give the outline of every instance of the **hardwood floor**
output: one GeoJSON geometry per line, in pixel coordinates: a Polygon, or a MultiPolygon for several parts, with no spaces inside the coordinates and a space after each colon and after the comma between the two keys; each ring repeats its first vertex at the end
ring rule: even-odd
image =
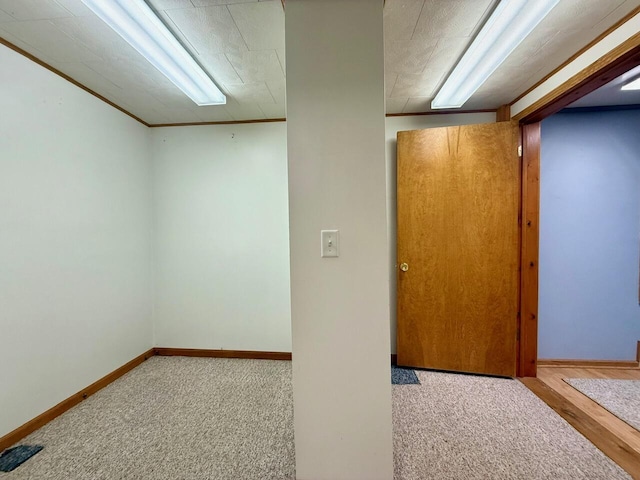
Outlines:
{"type": "Polygon", "coordinates": [[[523,383],[573,426],[630,474],[635,480],[640,480],[640,432],[629,425],[563,381],[563,378],[633,379],[640,380],[640,368],[593,367],[549,366],[538,366],[538,379],[520,379],[523,383]]]}

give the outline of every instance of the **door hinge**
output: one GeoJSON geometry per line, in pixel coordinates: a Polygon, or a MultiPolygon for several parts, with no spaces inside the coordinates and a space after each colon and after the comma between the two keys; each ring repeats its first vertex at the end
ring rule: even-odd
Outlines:
{"type": "Polygon", "coordinates": [[[522,157],[523,152],[522,147],[522,145],[519,145],[518,148],[518,157],[522,157]]]}

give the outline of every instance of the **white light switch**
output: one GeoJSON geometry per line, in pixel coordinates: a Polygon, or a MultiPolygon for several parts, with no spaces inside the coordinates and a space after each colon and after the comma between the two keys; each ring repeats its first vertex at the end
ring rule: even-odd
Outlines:
{"type": "Polygon", "coordinates": [[[339,241],[338,230],[321,230],[321,257],[339,257],[339,241]]]}

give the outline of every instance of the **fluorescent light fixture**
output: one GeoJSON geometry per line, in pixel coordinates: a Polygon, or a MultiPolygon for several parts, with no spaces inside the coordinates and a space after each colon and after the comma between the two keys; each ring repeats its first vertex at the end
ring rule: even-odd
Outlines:
{"type": "Polygon", "coordinates": [[[226,103],[226,97],[207,74],[177,40],[144,0],[82,0],[92,11],[116,32],[198,105],[217,105],[226,103]]]}
{"type": "Polygon", "coordinates": [[[640,78],[638,78],[626,84],[621,87],[621,90],[640,90],[640,78]]]}
{"type": "Polygon", "coordinates": [[[540,22],[559,2],[559,0],[501,0],[472,43],[457,64],[431,103],[431,109],[460,108],[540,22]]]}

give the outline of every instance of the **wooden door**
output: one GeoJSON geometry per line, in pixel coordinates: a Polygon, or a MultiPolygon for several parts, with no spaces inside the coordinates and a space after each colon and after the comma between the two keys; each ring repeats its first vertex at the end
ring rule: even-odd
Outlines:
{"type": "Polygon", "coordinates": [[[399,132],[397,139],[398,282],[397,359],[399,365],[514,377],[516,366],[519,276],[519,249],[520,161],[518,156],[519,132],[517,123],[496,123],[399,132]]]}

